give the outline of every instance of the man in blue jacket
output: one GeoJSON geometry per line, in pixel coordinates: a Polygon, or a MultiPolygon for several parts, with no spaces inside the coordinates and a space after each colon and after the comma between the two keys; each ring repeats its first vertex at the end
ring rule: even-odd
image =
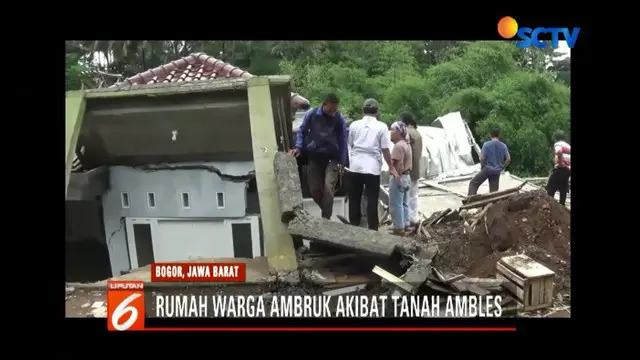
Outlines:
{"type": "Polygon", "coordinates": [[[348,162],[347,147],[347,124],[342,114],[338,112],[339,98],[334,94],[328,94],[325,98],[321,107],[310,109],[305,115],[297,133],[295,148],[291,150],[290,154],[297,156],[303,152],[307,159],[308,182],[311,195],[315,203],[320,207],[323,218],[330,219],[332,215],[335,187],[341,172],[348,162]]]}

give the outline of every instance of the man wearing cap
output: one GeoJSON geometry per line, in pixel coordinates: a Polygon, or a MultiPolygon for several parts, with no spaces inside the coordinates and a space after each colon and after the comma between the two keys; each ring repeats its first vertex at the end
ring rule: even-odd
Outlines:
{"type": "Polygon", "coordinates": [[[322,218],[330,219],[332,215],[335,187],[342,169],[348,162],[347,147],[347,127],[345,119],[338,110],[339,100],[335,94],[328,94],[325,98],[321,107],[310,109],[305,115],[297,132],[295,148],[291,150],[290,154],[297,156],[304,152],[307,159],[308,182],[311,195],[315,203],[320,207],[322,218]]]}
{"type": "Polygon", "coordinates": [[[374,99],[367,99],[363,105],[363,118],[352,122],[349,128],[348,138],[349,160],[349,220],[352,225],[359,226],[361,221],[361,205],[363,190],[367,198],[367,219],[368,227],[373,230],[379,230],[378,208],[380,185],[380,178],[383,156],[387,163],[391,165],[391,142],[387,125],[377,119],[379,111],[379,103],[374,99]]]}
{"type": "Polygon", "coordinates": [[[399,115],[401,121],[407,125],[407,127],[409,138],[409,143],[412,153],[412,167],[410,175],[411,179],[411,187],[408,194],[409,200],[409,217],[411,225],[417,225],[418,221],[418,194],[419,190],[418,183],[419,178],[422,177],[421,169],[422,153],[423,144],[421,135],[417,129],[417,124],[413,116],[410,112],[404,112],[399,115]]]}

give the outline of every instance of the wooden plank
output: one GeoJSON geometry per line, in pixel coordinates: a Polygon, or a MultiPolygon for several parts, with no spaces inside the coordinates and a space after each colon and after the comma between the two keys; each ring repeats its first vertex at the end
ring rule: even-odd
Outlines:
{"type": "Polygon", "coordinates": [[[461,293],[467,292],[468,290],[468,286],[470,286],[470,285],[460,280],[449,284],[449,285],[458,292],[461,293]]]}
{"type": "Polygon", "coordinates": [[[377,254],[384,256],[391,256],[395,249],[406,240],[398,236],[383,233],[365,228],[353,226],[325,219],[299,213],[288,225],[288,231],[290,235],[297,236],[315,242],[336,247],[342,249],[364,253],[377,254]]]}
{"type": "Polygon", "coordinates": [[[485,296],[490,294],[491,292],[478,286],[479,285],[472,285],[474,284],[467,286],[467,290],[472,293],[479,296],[485,296]]]}
{"type": "Polygon", "coordinates": [[[372,271],[372,272],[398,287],[409,293],[414,293],[414,287],[406,282],[376,265],[372,271]]]}
{"type": "Polygon", "coordinates": [[[503,275],[508,280],[516,283],[520,286],[524,286],[524,279],[499,262],[496,264],[497,272],[503,275]]]}
{"type": "Polygon", "coordinates": [[[465,176],[461,176],[446,178],[447,179],[438,180],[439,185],[440,184],[444,184],[452,182],[457,182],[461,181],[470,180],[475,176],[473,175],[463,175],[465,176]]]}
{"type": "Polygon", "coordinates": [[[451,295],[455,295],[458,293],[450,289],[444,286],[440,285],[434,281],[430,280],[427,280],[426,285],[430,288],[437,291],[451,295]]]}
{"type": "Polygon", "coordinates": [[[72,167],[78,138],[83,122],[86,103],[84,91],[70,91],[66,93],[65,102],[65,121],[66,119],[65,136],[66,171],[65,192],[65,198],[66,196],[72,167]]]}
{"type": "Polygon", "coordinates": [[[424,184],[439,190],[443,191],[460,196],[461,197],[466,198],[467,194],[460,192],[456,190],[440,184],[438,182],[425,180],[421,180],[420,183],[424,184]]]}
{"type": "Polygon", "coordinates": [[[462,279],[465,278],[465,275],[461,274],[457,274],[459,275],[456,275],[446,279],[444,282],[445,284],[449,284],[451,283],[462,279]]]}
{"type": "Polygon", "coordinates": [[[540,282],[538,281],[531,281],[533,282],[529,282],[530,289],[529,294],[529,300],[527,301],[527,305],[531,305],[533,306],[538,305],[541,303],[540,298],[540,282]]]}
{"type": "Polygon", "coordinates": [[[545,282],[545,287],[544,291],[545,295],[544,302],[547,303],[552,303],[553,301],[554,283],[554,279],[551,277],[544,280],[545,282]]]}
{"type": "Polygon", "coordinates": [[[471,284],[476,284],[479,286],[486,288],[500,287],[502,285],[503,281],[503,280],[496,279],[492,278],[471,278],[467,277],[460,281],[471,284]]]}
{"type": "Polygon", "coordinates": [[[261,216],[263,227],[265,250],[270,268],[279,271],[292,271],[297,269],[297,260],[292,239],[281,219],[281,213],[276,178],[273,164],[275,156],[278,150],[275,132],[270,90],[270,79],[263,77],[256,77],[249,80],[249,84],[247,89],[250,119],[250,124],[253,148],[253,155],[260,206],[261,216]]]}
{"type": "Polygon", "coordinates": [[[499,273],[497,273],[496,276],[497,279],[503,280],[503,282],[502,286],[509,292],[513,295],[520,301],[522,302],[525,298],[525,294],[524,289],[520,287],[515,283],[511,281],[507,278],[503,276],[499,273]]]}
{"type": "Polygon", "coordinates": [[[449,208],[448,208],[443,211],[434,219],[428,224],[428,226],[432,226],[442,219],[453,210],[449,208]]]}
{"type": "Polygon", "coordinates": [[[527,256],[523,254],[518,255],[503,257],[499,262],[520,276],[529,279],[534,279],[536,278],[555,275],[555,273],[551,270],[527,256]]]}
{"type": "Polygon", "coordinates": [[[281,218],[282,222],[288,222],[294,217],[297,210],[303,209],[303,199],[298,166],[296,158],[283,152],[276,152],[274,160],[274,169],[276,181],[278,185],[278,195],[280,203],[281,218]]]}
{"type": "Polygon", "coordinates": [[[509,193],[511,194],[507,194],[482,200],[475,202],[471,202],[461,206],[460,210],[468,209],[482,207],[488,204],[509,198],[510,197],[515,195],[515,193],[509,193]]]}
{"type": "Polygon", "coordinates": [[[507,194],[513,194],[518,192],[528,183],[525,181],[519,185],[519,186],[503,190],[490,193],[472,195],[462,200],[463,204],[471,203],[489,199],[494,198],[500,197],[507,194]]]}

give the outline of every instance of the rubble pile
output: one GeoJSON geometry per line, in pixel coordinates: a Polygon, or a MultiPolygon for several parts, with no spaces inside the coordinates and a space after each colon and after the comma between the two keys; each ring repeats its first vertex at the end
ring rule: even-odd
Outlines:
{"type": "Polygon", "coordinates": [[[432,235],[440,244],[440,251],[434,260],[434,266],[444,271],[482,278],[495,276],[497,263],[502,257],[522,253],[545,265],[556,273],[556,291],[570,290],[570,212],[542,190],[517,194],[489,205],[483,210],[482,218],[472,230],[468,225],[469,221],[461,220],[439,224],[430,229],[432,235]]]}

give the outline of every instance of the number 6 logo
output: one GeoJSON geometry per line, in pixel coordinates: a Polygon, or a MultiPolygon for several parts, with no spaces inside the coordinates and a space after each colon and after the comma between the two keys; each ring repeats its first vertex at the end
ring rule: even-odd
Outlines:
{"type": "Polygon", "coordinates": [[[107,326],[109,330],[123,331],[128,330],[144,330],[145,305],[143,287],[143,283],[138,281],[110,281],[108,285],[107,300],[108,307],[107,326]],[[125,321],[120,321],[126,319],[125,321]]]}
{"type": "Polygon", "coordinates": [[[134,306],[130,306],[131,302],[142,296],[140,293],[135,293],[130,295],[121,302],[114,310],[111,316],[111,324],[116,330],[121,331],[128,330],[135,323],[138,318],[138,309],[134,306]],[[119,321],[126,313],[130,313],[130,317],[123,323],[119,325],[119,321]]]}

